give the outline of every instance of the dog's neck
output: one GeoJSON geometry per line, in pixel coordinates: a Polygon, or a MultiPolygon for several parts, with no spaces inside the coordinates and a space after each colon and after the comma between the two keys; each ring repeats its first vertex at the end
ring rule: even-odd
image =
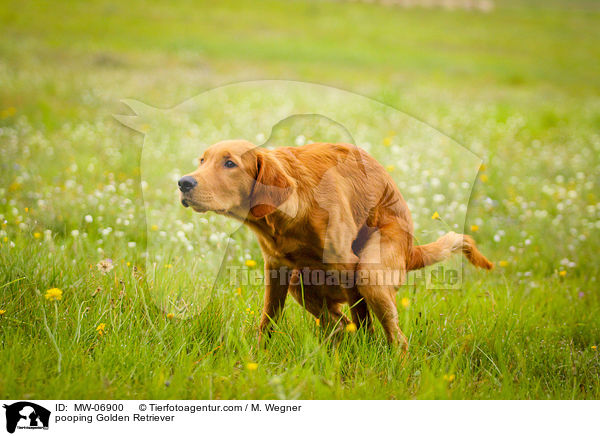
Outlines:
{"type": "Polygon", "coordinates": [[[286,200],[275,209],[275,211],[263,217],[258,218],[253,216],[248,206],[239,207],[235,207],[227,211],[216,213],[230,217],[243,222],[254,223],[266,222],[270,223],[282,221],[294,221],[299,218],[300,208],[299,206],[300,202],[297,190],[294,190],[286,200]]]}
{"type": "Polygon", "coordinates": [[[248,225],[252,230],[266,236],[274,237],[277,234],[285,233],[285,229],[290,225],[302,219],[301,212],[299,205],[300,203],[298,194],[295,189],[288,198],[271,213],[263,217],[258,218],[246,211],[245,219],[243,219],[244,224],[248,225]]]}
{"type": "Polygon", "coordinates": [[[279,205],[274,213],[280,212],[284,213],[288,217],[292,219],[296,218],[299,212],[299,199],[298,194],[295,188],[288,198],[280,205],[279,205]]]}

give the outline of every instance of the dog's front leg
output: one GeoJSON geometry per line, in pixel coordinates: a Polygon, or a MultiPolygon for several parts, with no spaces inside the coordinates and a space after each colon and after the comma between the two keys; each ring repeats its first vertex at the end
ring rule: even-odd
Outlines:
{"type": "Polygon", "coordinates": [[[264,345],[265,341],[265,337],[269,337],[272,330],[272,323],[276,323],[284,307],[287,294],[288,284],[288,278],[287,269],[280,266],[273,262],[265,261],[265,293],[263,310],[259,330],[259,344],[264,345]]]}

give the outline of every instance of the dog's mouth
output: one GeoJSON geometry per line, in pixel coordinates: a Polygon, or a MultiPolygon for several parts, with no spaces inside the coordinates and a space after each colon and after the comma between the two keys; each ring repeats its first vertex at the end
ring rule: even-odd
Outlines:
{"type": "Polygon", "coordinates": [[[208,211],[209,209],[200,205],[192,200],[188,198],[181,198],[180,202],[181,202],[182,206],[186,208],[190,208],[194,211],[199,213],[203,213],[208,211]]]}
{"type": "Polygon", "coordinates": [[[195,198],[185,195],[180,195],[180,201],[181,205],[186,208],[190,208],[194,211],[198,213],[204,213],[210,211],[221,214],[227,213],[227,208],[216,208],[209,206],[212,202],[208,199],[203,198],[199,199],[195,198]]]}

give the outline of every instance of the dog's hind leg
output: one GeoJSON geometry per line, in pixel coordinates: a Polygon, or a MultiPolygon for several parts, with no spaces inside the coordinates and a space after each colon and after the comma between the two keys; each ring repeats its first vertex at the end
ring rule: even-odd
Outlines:
{"type": "Polygon", "coordinates": [[[402,239],[398,233],[403,231],[398,224],[393,222],[377,230],[378,236],[369,238],[359,254],[360,260],[357,270],[357,289],[382,325],[389,343],[400,346],[405,351],[408,347],[408,343],[398,324],[398,314],[395,299],[396,288],[403,284],[406,274],[406,263],[402,256],[402,239]]]}
{"type": "Polygon", "coordinates": [[[358,328],[364,328],[368,331],[372,331],[372,321],[366,300],[360,293],[356,287],[352,287],[344,290],[351,312],[352,321],[358,328]]]}

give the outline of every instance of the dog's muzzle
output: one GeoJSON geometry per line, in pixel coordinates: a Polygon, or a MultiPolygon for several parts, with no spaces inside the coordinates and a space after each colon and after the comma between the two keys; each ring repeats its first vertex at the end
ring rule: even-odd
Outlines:
{"type": "Polygon", "coordinates": [[[189,176],[183,176],[178,182],[179,189],[182,193],[186,193],[193,189],[193,188],[197,186],[197,182],[193,177],[189,176]]]}

